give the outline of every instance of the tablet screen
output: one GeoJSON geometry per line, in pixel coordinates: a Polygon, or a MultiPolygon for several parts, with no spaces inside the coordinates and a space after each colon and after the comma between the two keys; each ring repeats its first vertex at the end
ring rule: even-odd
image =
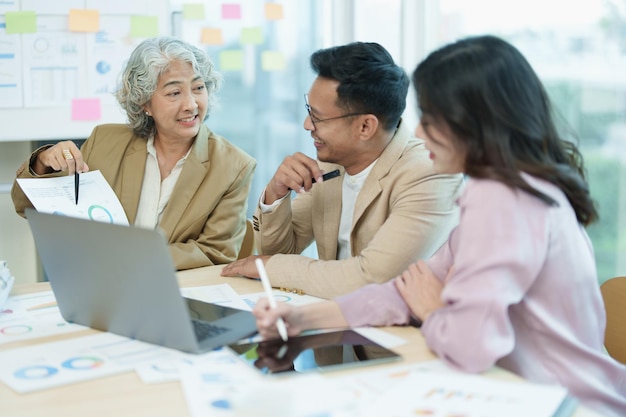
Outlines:
{"type": "Polygon", "coordinates": [[[352,330],[343,330],[292,337],[286,343],[279,339],[268,340],[255,343],[248,343],[229,345],[230,349],[237,353],[239,357],[264,374],[283,374],[295,372],[337,370],[350,367],[380,363],[400,359],[401,356],[366,337],[352,330]]]}

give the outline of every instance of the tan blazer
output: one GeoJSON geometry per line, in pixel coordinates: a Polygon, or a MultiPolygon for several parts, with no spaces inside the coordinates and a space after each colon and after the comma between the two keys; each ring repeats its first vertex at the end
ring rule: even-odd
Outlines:
{"type": "Polygon", "coordinates": [[[429,155],[422,141],[414,138],[402,124],[395,136],[376,162],[357,198],[350,237],[352,257],[344,260],[336,260],[341,212],[343,167],[323,163],[319,164],[325,171],[340,168],[341,178],[314,185],[310,193],[300,193],[292,200],[288,198],[272,211],[263,215],[257,206],[255,217],[256,226],[255,237],[259,253],[273,255],[266,266],[273,286],[299,290],[318,297],[331,298],[350,292],[369,283],[382,283],[400,274],[412,262],[430,257],[445,241],[458,220],[458,215],[455,200],[463,180],[460,175],[438,175],[434,173],[429,155]],[[299,255],[312,241],[316,242],[319,260],[299,255]]]}
{"type": "MultiPolygon", "coordinates": [[[[225,264],[236,260],[246,229],[247,198],[256,164],[255,160],[223,137],[213,134],[206,126],[202,125],[164,212],[159,226],[167,239],[175,265],[179,270],[217,264],[225,264]]],[[[124,208],[130,224],[135,222],[147,156],[147,140],[134,135],[125,124],[109,124],[96,127],[81,149],[85,161],[91,170],[100,170],[115,192],[124,208]]],[[[12,190],[12,197],[17,213],[24,216],[24,209],[32,205],[15,181],[12,190]]],[[[30,157],[17,171],[17,177],[35,177],[29,169],[30,157]]],[[[57,173],[46,176],[64,175],[57,173]]]]}

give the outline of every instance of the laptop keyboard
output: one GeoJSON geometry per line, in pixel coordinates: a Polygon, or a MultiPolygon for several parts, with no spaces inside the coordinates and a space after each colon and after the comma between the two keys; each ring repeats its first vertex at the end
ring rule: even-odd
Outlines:
{"type": "Polygon", "coordinates": [[[192,319],[194,330],[198,341],[204,340],[209,337],[214,337],[223,333],[230,329],[223,327],[211,324],[207,322],[194,319],[192,319]]]}

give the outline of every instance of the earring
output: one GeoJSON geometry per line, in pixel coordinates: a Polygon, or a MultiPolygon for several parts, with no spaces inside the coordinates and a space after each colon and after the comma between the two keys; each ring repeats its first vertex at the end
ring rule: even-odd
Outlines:
{"type": "Polygon", "coordinates": [[[147,111],[145,111],[145,115],[148,116],[149,116],[149,112],[147,111]]]}

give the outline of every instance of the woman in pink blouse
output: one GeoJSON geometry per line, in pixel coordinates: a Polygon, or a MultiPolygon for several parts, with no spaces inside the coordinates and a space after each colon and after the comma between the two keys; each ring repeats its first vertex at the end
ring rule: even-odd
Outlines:
{"type": "Polygon", "coordinates": [[[254,311],[260,333],[265,337],[276,337],[275,320],[281,315],[291,336],[312,328],[404,325],[412,318],[423,321],[421,329],[429,347],[445,362],[467,372],[483,372],[495,364],[534,382],[563,385],[586,406],[609,416],[626,416],[626,367],[609,357],[603,350],[605,313],[598,284],[592,245],[584,228],[598,217],[584,175],[581,155],[572,143],[561,140],[552,117],[549,99],[538,77],[520,52],[508,43],[491,35],[464,39],[433,52],[412,73],[422,119],[415,134],[424,139],[437,173],[466,173],[468,180],[458,201],[461,219],[446,243],[431,259],[411,264],[403,274],[383,285],[370,285],[334,300],[295,308],[283,303],[271,310],[266,300],[260,300],[254,311]]]}

